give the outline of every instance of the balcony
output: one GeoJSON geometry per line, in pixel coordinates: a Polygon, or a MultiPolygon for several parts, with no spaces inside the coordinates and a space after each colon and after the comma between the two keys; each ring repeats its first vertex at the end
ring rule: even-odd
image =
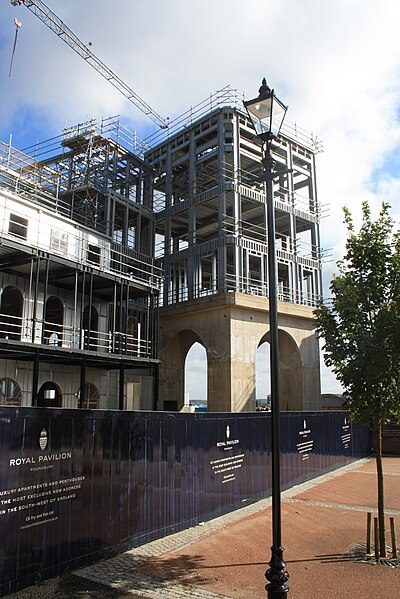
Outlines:
{"type": "Polygon", "coordinates": [[[134,358],[151,358],[153,348],[150,340],[142,337],[140,326],[136,335],[115,331],[105,331],[82,329],[73,326],[59,325],[39,319],[26,318],[0,313],[0,339],[27,344],[46,346],[51,350],[87,351],[102,354],[114,354],[128,356],[134,358]]]}

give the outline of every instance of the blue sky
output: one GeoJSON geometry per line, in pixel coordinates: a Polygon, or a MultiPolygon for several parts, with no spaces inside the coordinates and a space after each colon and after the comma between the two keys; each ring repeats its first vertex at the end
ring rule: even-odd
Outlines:
{"type": "MultiPolygon", "coordinates": [[[[286,118],[317,135],[323,142],[325,151],[317,159],[317,183],[320,202],[329,206],[329,214],[321,223],[322,246],[331,248],[332,260],[324,265],[324,279],[327,286],[335,267],[335,260],[343,255],[345,240],[341,206],[349,206],[358,217],[362,200],[368,199],[376,210],[382,200],[391,202],[393,217],[399,219],[400,175],[400,34],[400,5],[397,0],[224,0],[150,0],[144,2],[115,0],[111,3],[104,0],[48,0],[48,6],[86,43],[92,42],[91,49],[161,115],[172,118],[228,84],[251,97],[256,93],[264,75],[290,109],[286,118]]],[[[15,7],[7,0],[3,0],[0,10],[0,139],[7,142],[13,134],[13,145],[20,148],[60,133],[65,124],[72,125],[90,118],[120,114],[125,125],[145,138],[154,125],[106,82],[25,7],[15,7]],[[11,78],[8,74],[15,31],[14,16],[22,21],[11,78]]],[[[339,390],[334,377],[323,367],[322,386],[324,392],[339,390]]],[[[200,384],[193,371],[194,390],[200,384]]]]}

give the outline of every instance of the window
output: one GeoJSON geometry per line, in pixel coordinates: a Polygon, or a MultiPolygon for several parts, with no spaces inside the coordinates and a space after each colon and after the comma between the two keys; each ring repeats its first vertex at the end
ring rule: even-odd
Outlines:
{"type": "Polygon", "coordinates": [[[84,307],[83,318],[83,327],[84,333],[83,337],[84,343],[84,349],[88,349],[93,351],[97,351],[99,347],[98,344],[98,313],[95,307],[91,305],[91,312],[88,305],[84,307]]]}
{"type": "Polygon", "coordinates": [[[101,248],[95,245],[89,243],[88,247],[87,258],[88,262],[90,262],[97,265],[100,265],[101,249],[101,248]]]}
{"type": "Polygon", "coordinates": [[[136,227],[133,226],[128,229],[127,246],[128,248],[135,249],[136,245],[136,227]]]}
{"type": "Polygon", "coordinates": [[[62,394],[61,389],[58,384],[51,381],[46,381],[40,388],[37,395],[37,407],[62,407],[62,394]]]}
{"type": "Polygon", "coordinates": [[[8,377],[0,378],[0,406],[20,406],[21,402],[22,395],[20,386],[16,381],[8,377]]]}
{"type": "Polygon", "coordinates": [[[113,235],[113,241],[120,244],[122,243],[122,230],[118,229],[120,230],[114,230],[113,235]]]}
{"type": "Polygon", "coordinates": [[[21,338],[23,304],[23,298],[21,292],[15,287],[8,286],[2,292],[0,306],[0,337],[3,338],[13,340],[20,340],[21,338]]]}
{"type": "Polygon", "coordinates": [[[27,233],[28,221],[27,219],[15,214],[10,214],[9,227],[9,233],[24,239],[27,239],[27,233]]]}
{"type": "Polygon", "coordinates": [[[138,322],[137,318],[133,316],[129,316],[128,321],[127,330],[127,334],[131,336],[136,338],[138,335],[138,322]]]}
{"type": "Polygon", "coordinates": [[[139,324],[137,318],[133,316],[129,316],[127,324],[126,347],[128,353],[137,352],[139,351],[139,324]]]}
{"type": "Polygon", "coordinates": [[[62,302],[58,297],[53,296],[47,299],[45,307],[44,330],[44,337],[45,343],[54,346],[62,345],[63,322],[64,314],[64,308],[62,302]]]}
{"type": "MultiPolygon", "coordinates": [[[[84,409],[98,409],[99,407],[100,394],[96,385],[92,383],[85,383],[84,388],[84,394],[83,403],[80,407],[84,409]]],[[[80,403],[80,388],[77,394],[78,399],[80,403]]]]}
{"type": "Polygon", "coordinates": [[[68,249],[68,234],[60,231],[56,229],[51,229],[50,247],[53,251],[61,253],[65,255],[68,249]]]}

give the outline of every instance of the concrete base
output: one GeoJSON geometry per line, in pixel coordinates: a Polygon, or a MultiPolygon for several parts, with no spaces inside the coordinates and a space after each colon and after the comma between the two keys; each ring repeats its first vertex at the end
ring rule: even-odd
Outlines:
{"type": "MultiPolygon", "coordinates": [[[[208,411],[255,411],[256,369],[256,354],[258,346],[269,339],[269,299],[238,293],[222,293],[173,305],[160,309],[160,368],[158,409],[163,410],[175,403],[177,410],[182,408],[184,403],[184,372],[186,355],[193,343],[198,342],[206,348],[208,367],[208,411]]],[[[315,320],[312,308],[278,301],[279,351],[281,397],[281,410],[314,410],[320,408],[320,384],[319,345],[315,330],[315,320]]]]}

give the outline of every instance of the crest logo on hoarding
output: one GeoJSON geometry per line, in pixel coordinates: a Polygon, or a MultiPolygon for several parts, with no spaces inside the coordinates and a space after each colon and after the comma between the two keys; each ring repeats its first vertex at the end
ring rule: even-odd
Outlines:
{"type": "Polygon", "coordinates": [[[229,439],[230,437],[230,428],[228,424],[226,427],[226,438],[229,439]]]}
{"type": "Polygon", "coordinates": [[[42,451],[46,449],[48,442],[48,437],[47,432],[45,428],[43,428],[40,434],[39,443],[39,445],[42,451]]]}

